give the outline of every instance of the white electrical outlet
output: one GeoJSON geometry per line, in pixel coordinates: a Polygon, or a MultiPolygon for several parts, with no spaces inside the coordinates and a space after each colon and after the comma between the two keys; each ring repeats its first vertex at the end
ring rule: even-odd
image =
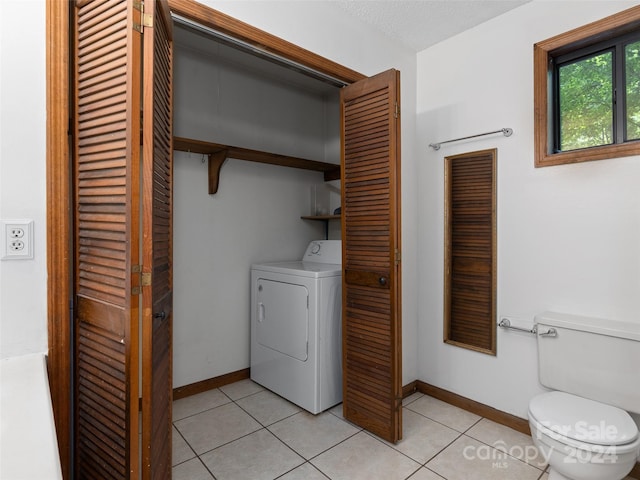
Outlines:
{"type": "Polygon", "coordinates": [[[33,221],[22,219],[20,220],[3,220],[1,223],[2,241],[1,260],[20,259],[32,259],[34,255],[33,252],[33,221]]]}

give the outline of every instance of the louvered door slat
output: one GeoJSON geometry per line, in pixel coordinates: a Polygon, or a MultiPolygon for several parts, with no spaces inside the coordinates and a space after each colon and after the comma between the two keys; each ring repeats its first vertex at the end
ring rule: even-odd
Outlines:
{"type": "Polygon", "coordinates": [[[117,339],[105,331],[83,322],[78,333],[81,338],[93,335],[102,339],[104,355],[109,359],[92,357],[93,346],[88,342],[78,342],[77,398],[76,413],[79,447],[76,454],[80,465],[81,478],[97,478],[88,476],[88,472],[95,468],[99,468],[107,478],[126,478],[126,464],[123,460],[126,456],[126,416],[127,406],[121,395],[124,385],[125,371],[123,367],[124,347],[117,339]],[[108,370],[111,375],[105,375],[103,370],[108,370]]]}
{"type": "Polygon", "coordinates": [[[143,411],[142,434],[143,454],[142,477],[146,480],[167,480],[171,478],[171,459],[172,443],[171,439],[172,357],[172,140],[172,44],[171,24],[167,2],[158,1],[144,8],[153,18],[153,29],[146,29],[144,39],[145,85],[143,143],[144,147],[143,164],[143,225],[144,249],[143,272],[151,275],[151,284],[143,288],[143,387],[142,407],[143,411]]]}
{"type": "Polygon", "coordinates": [[[139,226],[132,208],[136,205],[138,196],[139,94],[140,85],[133,68],[140,63],[140,35],[133,30],[134,11],[131,3],[94,0],[76,4],[74,9],[75,43],[74,84],[75,122],[74,134],[75,194],[75,337],[75,458],[75,478],[127,479],[138,468],[137,423],[138,316],[137,299],[132,301],[132,280],[131,267],[137,260],[139,226]]]}
{"type": "Polygon", "coordinates": [[[89,1],[82,2],[78,2],[82,8],[78,11],[78,16],[81,21],[79,26],[81,31],[89,28],[103,25],[107,20],[108,18],[112,18],[122,12],[126,12],[126,8],[120,8],[114,9],[106,2],[95,2],[88,8],[89,1]]]}
{"type": "Polygon", "coordinates": [[[392,70],[342,89],[343,162],[342,168],[343,268],[343,407],[345,418],[394,443],[401,438],[401,363],[399,294],[400,290],[399,265],[394,254],[399,247],[399,145],[398,141],[399,121],[393,114],[398,97],[399,73],[392,70]]]}

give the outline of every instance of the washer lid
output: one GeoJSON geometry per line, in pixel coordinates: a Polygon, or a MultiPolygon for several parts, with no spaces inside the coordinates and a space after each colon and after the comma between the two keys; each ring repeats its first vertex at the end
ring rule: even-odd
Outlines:
{"type": "Polygon", "coordinates": [[[250,267],[254,270],[298,276],[315,278],[334,277],[342,274],[342,266],[339,264],[333,264],[299,261],[289,261],[287,262],[271,262],[254,264],[250,267]]]}
{"type": "Polygon", "coordinates": [[[533,398],[529,405],[529,415],[542,426],[561,436],[566,437],[582,442],[607,446],[622,445],[632,442],[638,437],[638,427],[628,413],[618,408],[566,393],[554,391],[542,394],[533,398]]]}

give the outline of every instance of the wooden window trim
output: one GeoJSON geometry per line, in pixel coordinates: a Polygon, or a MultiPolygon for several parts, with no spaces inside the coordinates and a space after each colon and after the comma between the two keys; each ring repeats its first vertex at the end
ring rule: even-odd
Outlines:
{"type": "Polygon", "coordinates": [[[640,27],[640,6],[635,6],[626,10],[535,44],[534,49],[534,128],[535,166],[540,167],[614,158],[636,155],[640,154],[640,141],[636,141],[557,153],[551,151],[551,144],[552,118],[549,92],[551,81],[550,61],[553,56],[601,42],[609,38],[617,37],[640,27]]]}
{"type": "MultiPolygon", "coordinates": [[[[497,171],[497,148],[445,157],[445,234],[444,243],[445,247],[444,258],[444,343],[495,356],[497,352],[496,330],[497,252],[497,171]],[[485,189],[489,186],[491,201],[490,212],[472,212],[473,217],[489,215],[489,247],[480,252],[482,245],[463,245],[463,240],[457,240],[459,258],[469,263],[464,269],[472,270],[473,275],[466,280],[474,282],[473,288],[483,288],[477,276],[482,274],[482,269],[489,264],[490,272],[488,272],[490,286],[489,315],[469,323],[467,327],[476,327],[482,325],[484,319],[490,329],[488,345],[480,345],[480,341],[474,342],[471,334],[456,335],[452,326],[452,322],[463,320],[455,315],[453,306],[455,302],[464,301],[464,298],[455,299],[452,284],[454,280],[454,236],[453,215],[454,204],[465,202],[475,210],[482,206],[474,203],[483,198],[483,193],[480,197],[472,190],[485,189]],[[484,169],[479,173],[474,165],[466,169],[465,177],[475,176],[472,184],[465,180],[465,186],[474,198],[453,198],[453,163],[457,161],[473,161],[474,159],[491,160],[491,174],[488,182],[478,183],[488,174],[484,169]],[[466,247],[476,251],[472,256],[463,251],[466,247]],[[483,262],[483,255],[490,255],[490,262],[483,262]]],[[[465,229],[472,229],[479,235],[486,239],[482,230],[477,230],[479,220],[475,219],[472,224],[465,224],[465,229]]],[[[479,307],[474,305],[474,310],[479,307]]],[[[474,234],[474,240],[478,237],[474,234]]],[[[471,233],[467,231],[467,236],[471,233]]]]}

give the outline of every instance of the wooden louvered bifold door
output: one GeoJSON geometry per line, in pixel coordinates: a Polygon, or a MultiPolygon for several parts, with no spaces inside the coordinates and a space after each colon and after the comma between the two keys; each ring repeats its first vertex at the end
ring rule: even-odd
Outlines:
{"type": "Polygon", "coordinates": [[[400,166],[399,71],[390,70],[374,77],[363,80],[344,88],[341,93],[342,153],[343,291],[343,410],[345,418],[394,443],[401,438],[402,426],[400,254],[400,166]]]}
{"type": "Polygon", "coordinates": [[[138,432],[139,306],[133,287],[140,282],[134,265],[138,265],[139,235],[140,75],[135,66],[140,64],[141,36],[134,28],[134,23],[140,23],[140,13],[133,8],[133,1],[77,1],[73,10],[74,46],[74,126],[75,240],[74,290],[75,306],[75,380],[74,393],[75,449],[75,479],[120,479],[137,478],[139,462],[138,432]]]}
{"type": "Polygon", "coordinates": [[[142,352],[142,479],[147,480],[171,480],[172,425],[172,248],[172,26],[168,5],[164,2],[150,2],[146,0],[145,11],[152,19],[152,28],[144,28],[144,65],[143,184],[143,251],[142,274],[147,281],[143,281],[142,352]]]}
{"type": "Polygon", "coordinates": [[[445,196],[446,200],[445,231],[445,294],[444,303],[445,329],[445,342],[490,354],[496,355],[496,326],[495,322],[496,288],[496,149],[446,157],[445,162],[445,196]]]}

